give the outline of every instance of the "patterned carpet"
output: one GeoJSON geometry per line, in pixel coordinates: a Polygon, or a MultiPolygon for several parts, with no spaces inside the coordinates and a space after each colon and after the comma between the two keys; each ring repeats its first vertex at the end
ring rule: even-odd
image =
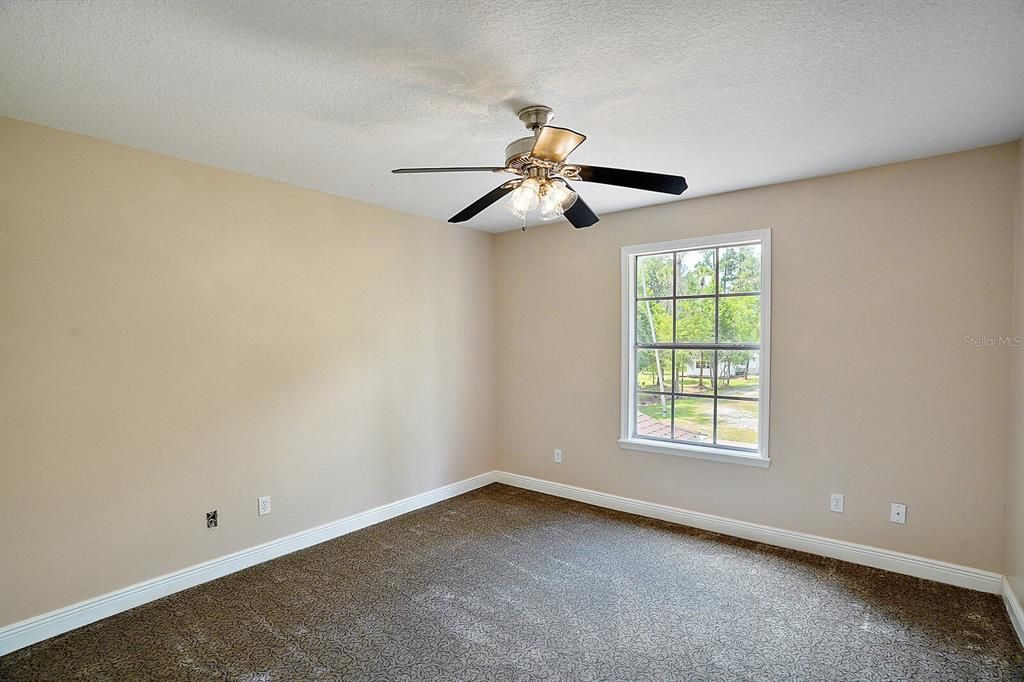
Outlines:
{"type": "Polygon", "coordinates": [[[342,680],[1024,680],[1024,656],[998,597],[613,512],[500,485],[491,486],[192,589],[0,658],[2,680],[342,680]]]}

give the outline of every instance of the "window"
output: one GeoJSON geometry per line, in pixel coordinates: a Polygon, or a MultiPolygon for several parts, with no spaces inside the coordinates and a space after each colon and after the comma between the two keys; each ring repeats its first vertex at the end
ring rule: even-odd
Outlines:
{"type": "Polygon", "coordinates": [[[623,293],[623,408],[620,444],[623,448],[683,455],[767,467],[770,266],[770,230],[626,247],[622,249],[623,293]]]}

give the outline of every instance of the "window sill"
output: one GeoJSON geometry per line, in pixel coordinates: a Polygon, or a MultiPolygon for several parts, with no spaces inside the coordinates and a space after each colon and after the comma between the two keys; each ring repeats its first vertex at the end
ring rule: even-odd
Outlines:
{"type": "Polygon", "coordinates": [[[618,440],[620,448],[630,450],[659,454],[664,454],[764,468],[769,468],[771,459],[753,453],[747,454],[729,450],[703,446],[672,443],[662,443],[644,439],[627,438],[618,440]]]}

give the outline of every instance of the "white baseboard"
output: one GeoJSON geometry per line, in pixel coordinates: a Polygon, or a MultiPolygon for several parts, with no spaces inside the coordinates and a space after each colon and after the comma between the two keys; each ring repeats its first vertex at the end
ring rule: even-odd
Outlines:
{"type": "Polygon", "coordinates": [[[0,656],[154,600],[278,557],[346,534],[495,482],[647,517],[654,518],[733,536],[985,592],[1002,595],[1014,627],[1024,643],[1024,611],[1006,580],[1000,574],[911,555],[638,500],[501,471],[491,471],[323,525],[149,580],[0,628],[0,656]]]}
{"type": "Polygon", "coordinates": [[[1002,582],[1002,597],[1011,621],[1018,638],[1024,647],[1024,607],[1014,592],[1008,580],[1005,577],[1002,582]]]}
{"type": "Polygon", "coordinates": [[[1000,594],[1003,590],[1003,576],[997,573],[958,565],[908,554],[717,516],[619,496],[516,474],[498,471],[494,479],[501,483],[616,510],[800,551],[993,594],[1000,594]]]}
{"type": "Polygon", "coordinates": [[[494,471],[479,475],[346,517],[342,519],[180,570],[0,628],[0,656],[32,644],[174,593],[284,555],[352,532],[406,513],[467,492],[494,482],[494,471]]]}

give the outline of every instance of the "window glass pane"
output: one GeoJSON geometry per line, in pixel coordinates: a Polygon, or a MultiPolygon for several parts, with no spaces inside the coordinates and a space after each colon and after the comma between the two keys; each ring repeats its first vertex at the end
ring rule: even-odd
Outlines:
{"type": "Polygon", "coordinates": [[[768,362],[758,349],[761,341],[762,244],[758,243],[733,246],[711,246],[638,256],[634,262],[636,270],[634,313],[634,346],[656,345],[662,347],[634,349],[635,372],[630,390],[633,394],[635,430],[631,436],[758,451],[762,361],[768,362]],[[751,350],[728,348],[740,344],[753,346],[751,350]]]}
{"type": "Polygon", "coordinates": [[[713,390],[714,351],[690,351],[676,350],[675,355],[675,386],[673,390],[677,393],[704,394],[711,394],[713,390]]]}
{"type": "Polygon", "coordinates": [[[708,294],[714,294],[715,290],[714,249],[677,252],[677,296],[708,294]]]}
{"type": "Polygon", "coordinates": [[[724,297],[719,299],[719,342],[729,342],[760,343],[760,295],[745,296],[724,297]]]}
{"type": "Polygon", "coordinates": [[[638,391],[651,391],[672,393],[672,350],[638,350],[636,354],[636,386],[638,391]]]}
{"type": "Polygon", "coordinates": [[[675,416],[675,424],[674,439],[679,440],[703,442],[711,445],[712,437],[713,407],[714,400],[710,398],[675,396],[674,406],[675,416]]]}
{"type": "Polygon", "coordinates": [[[753,449],[757,449],[758,437],[758,412],[759,404],[755,401],[747,401],[718,399],[717,426],[717,444],[753,449]]]}
{"type": "Polygon", "coordinates": [[[672,253],[637,257],[636,279],[637,298],[654,297],[672,297],[672,282],[673,268],[672,253]]]}
{"type": "Polygon", "coordinates": [[[722,396],[737,396],[755,398],[759,398],[759,351],[719,351],[717,383],[718,394],[722,396]]]}
{"type": "Polygon", "coordinates": [[[672,343],[672,300],[658,301],[645,300],[636,302],[636,329],[637,343],[672,343]]]}
{"type": "Polygon", "coordinates": [[[638,393],[636,397],[636,435],[670,439],[671,435],[671,413],[672,397],[668,395],[657,395],[638,393]]]}
{"type": "Polygon", "coordinates": [[[676,301],[677,320],[676,325],[676,341],[683,343],[714,342],[715,333],[715,298],[698,298],[696,299],[680,299],[676,301]]]}
{"type": "Polygon", "coordinates": [[[732,293],[759,292],[761,288],[761,244],[739,246],[723,248],[719,250],[719,293],[732,293]]]}

